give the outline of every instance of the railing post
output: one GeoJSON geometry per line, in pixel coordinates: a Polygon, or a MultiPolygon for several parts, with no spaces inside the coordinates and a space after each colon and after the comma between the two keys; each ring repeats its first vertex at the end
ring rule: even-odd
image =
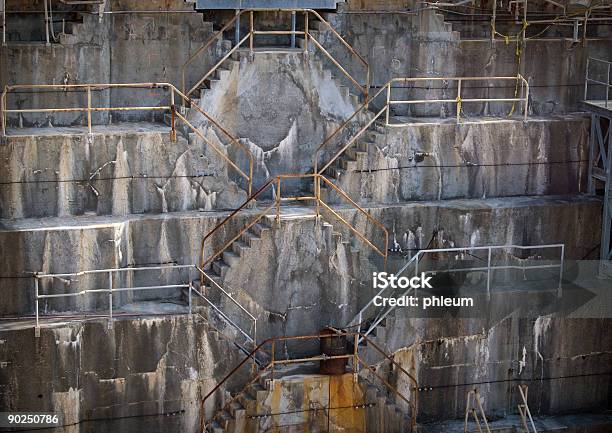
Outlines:
{"type": "Polygon", "coordinates": [[[280,175],[277,179],[277,190],[276,211],[276,219],[278,227],[280,228],[281,224],[280,219],[280,214],[281,194],[281,179],[280,175]]]}
{"type": "Polygon", "coordinates": [[[391,81],[387,84],[387,88],[386,107],[386,125],[384,126],[389,126],[390,109],[391,89],[391,81]]]}
{"type": "MultiPolygon", "coordinates": [[[[354,368],[353,377],[355,383],[358,379],[359,367],[358,347],[359,343],[359,333],[355,333],[354,338],[354,345],[353,364],[354,368]]],[[[361,318],[361,313],[360,316],[361,318]]]]}
{"type": "Polygon", "coordinates": [[[456,97],[457,106],[457,110],[456,119],[457,123],[459,123],[461,110],[461,92],[462,80],[460,77],[458,80],[457,99],[456,97]]]}
{"type": "Polygon", "coordinates": [[[611,65],[612,64],[608,63],[607,67],[607,71],[606,90],[606,95],[605,106],[607,109],[608,105],[609,96],[610,80],[610,71],[611,65]]]}
{"type": "Polygon", "coordinates": [[[235,33],[235,43],[237,46],[240,42],[240,10],[238,9],[237,8],[235,12],[236,16],[235,33]]]}
{"type": "Polygon", "coordinates": [[[48,4],[48,0],[43,0],[44,6],[44,17],[45,25],[46,45],[48,46],[50,45],[49,30],[49,21],[48,4]]]}
{"type": "Polygon", "coordinates": [[[276,340],[274,339],[272,340],[271,351],[271,382],[270,384],[272,389],[273,385],[274,378],[275,362],[275,344],[276,340]]]}
{"type": "Polygon", "coordinates": [[[192,284],[190,281],[188,289],[189,291],[188,296],[189,314],[190,318],[192,315],[192,284]]]}
{"type": "Polygon", "coordinates": [[[529,92],[529,82],[523,77],[522,77],[525,82],[525,90],[526,88],[525,95],[524,115],[524,121],[527,121],[528,113],[529,92]]]}
{"type": "Polygon", "coordinates": [[[34,282],[35,286],[35,314],[36,316],[35,337],[40,337],[39,313],[39,285],[38,276],[36,275],[34,276],[35,280],[34,282]]]}
{"type": "Polygon", "coordinates": [[[561,247],[560,267],[559,272],[559,281],[558,290],[557,292],[558,298],[562,298],[562,283],[564,268],[564,243],[561,247]]]}
{"type": "Polygon", "coordinates": [[[1,0],[2,4],[2,23],[3,33],[2,42],[3,46],[6,46],[6,0],[1,0]]]}
{"type": "Polygon", "coordinates": [[[113,276],[112,271],[109,271],[108,281],[109,283],[109,318],[108,329],[112,329],[113,325],[113,276]]]}
{"type": "Polygon", "coordinates": [[[304,14],[304,18],[305,22],[304,26],[305,30],[305,42],[304,53],[308,53],[309,35],[309,11],[305,9],[304,14]]]}
{"type": "Polygon", "coordinates": [[[493,42],[495,39],[495,30],[496,14],[497,4],[497,0],[493,0],[493,8],[491,22],[491,41],[493,42]]]}
{"type": "Polygon", "coordinates": [[[295,48],[296,44],[296,12],[292,10],[291,15],[291,48],[295,48]]]}
{"type": "Polygon", "coordinates": [[[316,199],[316,213],[317,221],[318,221],[320,214],[320,177],[316,172],[316,163],[315,166],[314,186],[314,190],[316,199]]]}
{"type": "Polygon", "coordinates": [[[490,287],[491,277],[491,264],[492,248],[488,246],[487,272],[487,300],[491,299],[490,287]]]}
{"type": "Polygon", "coordinates": [[[6,137],[6,101],[8,93],[8,86],[5,86],[3,92],[0,96],[0,110],[1,114],[0,125],[1,129],[2,137],[6,137]]]}
{"type": "Polygon", "coordinates": [[[586,102],[588,95],[588,79],[589,81],[588,75],[590,59],[590,57],[587,58],[585,73],[585,82],[584,99],[586,102]]]}
{"type": "Polygon", "coordinates": [[[91,119],[92,121],[91,110],[91,87],[87,85],[87,113],[88,133],[92,135],[92,124],[91,119]]]}
{"type": "Polygon", "coordinates": [[[249,40],[249,47],[251,56],[253,54],[254,44],[254,12],[250,10],[249,19],[249,23],[250,21],[249,27],[249,31],[250,35],[249,40]]]}
{"type": "Polygon", "coordinates": [[[171,132],[170,137],[172,142],[176,142],[177,137],[176,134],[175,119],[176,121],[176,108],[175,101],[174,88],[170,86],[170,93],[171,115],[171,132]]]}

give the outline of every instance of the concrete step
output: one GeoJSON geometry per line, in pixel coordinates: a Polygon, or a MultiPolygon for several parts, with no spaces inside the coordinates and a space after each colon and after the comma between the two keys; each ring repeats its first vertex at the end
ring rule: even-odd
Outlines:
{"type": "Polygon", "coordinates": [[[222,254],[223,261],[230,267],[238,263],[240,259],[240,256],[234,252],[227,249],[222,254]]]}
{"type": "Polygon", "coordinates": [[[218,260],[214,262],[213,261],[212,267],[213,271],[219,276],[224,279],[225,275],[229,269],[229,266],[222,260],[218,260]]]}
{"type": "Polygon", "coordinates": [[[246,251],[250,249],[249,245],[246,244],[243,240],[239,239],[232,244],[232,251],[238,255],[241,256],[246,253],[246,251]]]}
{"type": "Polygon", "coordinates": [[[257,236],[261,238],[264,233],[270,230],[270,226],[266,227],[263,222],[259,222],[255,224],[249,229],[251,231],[257,236]]]}

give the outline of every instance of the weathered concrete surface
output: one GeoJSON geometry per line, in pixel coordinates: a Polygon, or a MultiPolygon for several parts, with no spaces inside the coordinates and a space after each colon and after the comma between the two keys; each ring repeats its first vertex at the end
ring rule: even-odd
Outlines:
{"type": "MultiPolygon", "coordinates": [[[[173,213],[157,216],[50,218],[39,220],[4,221],[4,228],[0,231],[0,267],[3,278],[0,279],[1,290],[7,294],[7,303],[2,303],[2,315],[33,313],[33,282],[24,272],[74,272],[79,270],[123,267],[129,264],[166,263],[199,264],[201,240],[226,214],[173,213]]],[[[390,229],[390,247],[399,250],[424,248],[435,230],[447,246],[565,243],[567,259],[584,257],[599,242],[600,200],[580,197],[539,197],[413,203],[413,204],[369,208],[370,213],[390,229]]],[[[231,271],[237,272],[235,289],[247,291],[263,311],[270,308],[267,302],[273,302],[276,313],[285,313],[290,308],[302,319],[318,296],[299,290],[300,283],[329,293],[330,305],[342,305],[358,294],[362,305],[371,297],[370,275],[356,279],[357,271],[352,272],[352,253],[347,245],[335,252],[339,246],[324,240],[322,233],[308,227],[313,220],[306,219],[303,228],[284,222],[280,230],[274,230],[274,243],[253,253],[253,259],[231,271]],[[268,263],[267,273],[253,263],[268,263]],[[318,257],[331,257],[331,263],[322,262],[318,257]],[[306,263],[313,263],[316,266],[314,275],[306,263]],[[331,279],[316,269],[336,275],[331,279]],[[310,251],[308,260],[299,251],[310,251]],[[301,303],[291,302],[297,296],[301,303]],[[367,281],[367,285],[360,286],[360,281],[367,281]]],[[[382,242],[382,232],[352,209],[338,209],[343,217],[350,221],[378,245],[382,242]]],[[[50,310],[105,308],[105,299],[59,302],[50,310]]],[[[352,242],[359,251],[358,262],[378,266],[374,253],[347,233],[341,239],[352,242]]],[[[215,236],[207,247],[207,255],[227,241],[227,236],[215,236]]],[[[247,212],[226,235],[254,216],[247,212]]],[[[337,232],[346,231],[339,221],[330,220],[337,232]]],[[[275,325],[277,330],[285,329],[282,320],[275,325]]],[[[359,267],[366,274],[372,270],[368,266],[359,267]]],[[[271,324],[279,317],[272,314],[268,319],[271,324]]],[[[292,330],[299,330],[299,323],[291,323],[292,330]]],[[[316,308],[308,313],[315,319],[316,308]]],[[[61,290],[77,290],[73,287],[62,287],[61,290]]]]}
{"type": "MultiPolygon", "coordinates": [[[[77,26],[73,35],[45,47],[44,42],[10,43],[5,47],[0,47],[0,84],[54,84],[154,82],[169,82],[181,86],[181,67],[191,54],[213,35],[212,23],[203,21],[201,14],[195,12],[192,6],[181,0],[154,0],[147,2],[146,8],[138,0],[113,0],[106,5],[113,11],[158,11],[167,10],[184,12],[108,14],[100,22],[97,15],[82,14],[83,23],[77,26]]],[[[8,107],[13,108],[87,106],[84,94],[68,94],[60,93],[30,97],[25,95],[9,96],[8,107]]],[[[167,96],[159,92],[130,92],[123,90],[94,93],[94,104],[100,106],[133,106],[136,99],[140,105],[158,105],[162,100],[167,103],[167,96]]],[[[9,118],[11,124],[37,125],[84,124],[87,118],[81,113],[71,114],[43,114],[24,114],[21,121],[15,115],[9,118]]],[[[186,76],[188,83],[200,78],[213,63],[215,55],[222,49],[219,44],[212,47],[208,56],[204,56],[188,70],[186,76]]],[[[151,112],[114,112],[112,119],[151,120],[151,112]]],[[[8,10],[23,10],[27,1],[8,6],[8,10]]],[[[40,15],[32,15],[31,19],[43,28],[43,23],[40,15]]],[[[108,122],[108,115],[94,116],[94,121],[108,122]]],[[[38,2],[36,9],[42,10],[42,3],[38,2]]],[[[7,27],[11,29],[11,15],[7,27]]]]}
{"type": "Polygon", "coordinates": [[[366,158],[361,158],[347,171],[342,171],[336,183],[354,199],[380,203],[388,203],[415,200],[498,197],[503,196],[569,194],[585,192],[588,167],[588,139],[589,121],[582,117],[561,117],[557,118],[532,118],[527,122],[508,120],[465,120],[460,124],[438,123],[389,128],[374,136],[377,140],[368,145],[366,158]]]}
{"type": "MultiPolygon", "coordinates": [[[[516,44],[507,44],[502,40],[491,43],[490,37],[477,40],[464,40],[441,15],[430,10],[416,14],[396,13],[376,14],[353,12],[336,14],[329,17],[333,25],[359,53],[363,55],[372,67],[373,84],[379,86],[387,82],[390,78],[424,76],[442,77],[463,76],[517,76],[516,44]]],[[[531,114],[565,113],[579,110],[578,103],[582,98],[586,57],[606,57],[612,43],[609,38],[590,40],[586,46],[573,44],[563,39],[529,40],[522,54],[520,73],[528,79],[531,86],[530,105],[531,114]],[[558,59],[552,68],[549,62],[542,62],[543,59],[558,59]]],[[[355,58],[343,47],[333,43],[333,38],[329,32],[323,32],[321,38],[325,41],[324,45],[360,82],[365,82],[364,70],[355,58]]],[[[454,100],[456,93],[456,84],[432,82],[427,89],[411,92],[408,96],[431,99],[444,95],[454,100]],[[447,90],[436,90],[436,87],[447,87],[447,90]]],[[[511,104],[466,104],[462,107],[467,114],[481,114],[487,109],[490,114],[503,115],[508,113],[511,104]]],[[[491,98],[502,94],[511,97],[514,93],[514,85],[506,83],[504,89],[497,92],[485,89],[466,90],[464,98],[485,93],[491,98]]],[[[450,105],[442,114],[439,105],[430,104],[414,110],[415,115],[445,116],[452,117],[454,111],[450,111],[450,105]]],[[[489,29],[489,21],[480,26],[489,29]]],[[[402,98],[402,92],[397,91],[398,97],[402,98]]],[[[479,85],[471,82],[467,87],[479,85]]]]}
{"type": "MultiPolygon", "coordinates": [[[[117,124],[112,127],[97,127],[92,137],[66,128],[67,135],[28,135],[8,138],[5,146],[0,146],[0,157],[7,165],[0,175],[0,218],[23,218],[78,215],[86,213],[123,215],[137,213],[154,213],[236,207],[246,199],[246,193],[227,178],[227,164],[208,146],[199,140],[188,141],[179,135],[177,142],[172,142],[167,128],[149,124],[129,124],[126,129],[117,124]]],[[[224,146],[217,141],[219,148],[224,146]]]]}
{"type": "MultiPolygon", "coordinates": [[[[4,390],[0,398],[0,406],[7,411],[54,412],[64,414],[63,424],[72,426],[63,431],[139,431],[148,424],[153,431],[198,431],[201,400],[244,356],[228,341],[218,339],[203,322],[183,316],[161,318],[149,318],[137,320],[115,320],[113,329],[108,330],[106,321],[71,322],[42,328],[40,338],[35,338],[32,327],[0,330],[0,356],[3,366],[0,370],[0,384],[4,390]]],[[[247,378],[239,374],[232,383],[234,387],[247,378]]]]}
{"type": "MultiPolygon", "coordinates": [[[[245,140],[255,158],[255,185],[261,185],[268,177],[281,173],[304,173],[312,168],[314,151],[337,127],[357,109],[358,100],[350,95],[348,89],[332,79],[330,71],[325,69],[317,59],[297,52],[290,54],[258,54],[251,60],[246,54],[240,57],[240,62],[228,62],[229,72],[210,89],[204,91],[199,104],[233,134],[245,140]]],[[[192,109],[189,118],[198,126],[205,125],[204,118],[192,109]]],[[[242,161],[245,154],[233,149],[231,153],[234,160],[242,161]]]]}
{"type": "Polygon", "coordinates": [[[409,371],[417,375],[420,388],[419,420],[426,421],[459,418],[465,414],[466,393],[476,386],[483,397],[483,405],[488,417],[495,418],[515,413],[519,398],[518,383],[529,383],[529,406],[534,415],[603,410],[609,405],[611,377],[609,367],[612,360],[612,340],[606,330],[610,325],[610,319],[575,319],[544,317],[529,319],[510,316],[491,329],[486,329],[486,323],[473,319],[415,319],[403,316],[388,327],[389,333],[386,338],[401,340],[403,348],[397,350],[393,358],[409,371]]]}

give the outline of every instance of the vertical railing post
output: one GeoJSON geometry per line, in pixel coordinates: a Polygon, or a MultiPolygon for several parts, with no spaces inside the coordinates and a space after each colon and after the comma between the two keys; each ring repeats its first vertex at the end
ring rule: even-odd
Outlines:
{"type": "Polygon", "coordinates": [[[491,22],[491,41],[493,42],[495,39],[495,30],[496,14],[497,4],[497,0],[493,0],[493,8],[491,22]]]}
{"type": "Polygon", "coordinates": [[[43,0],[44,6],[44,17],[45,25],[46,45],[48,46],[50,45],[49,28],[49,21],[48,4],[48,0],[43,0]]]}
{"type": "MultiPolygon", "coordinates": [[[[359,368],[359,359],[358,355],[359,339],[359,333],[355,333],[354,338],[354,350],[353,359],[354,373],[353,371],[354,377],[354,382],[357,382],[358,378],[359,368]]],[[[361,318],[361,313],[360,315],[360,320],[361,318]]]]}
{"type": "Polygon", "coordinates": [[[238,45],[240,41],[240,11],[241,10],[237,9],[235,11],[236,16],[235,33],[235,44],[238,45]]]}
{"type": "Polygon", "coordinates": [[[281,194],[281,179],[280,175],[277,179],[277,191],[276,212],[276,219],[278,227],[280,228],[281,223],[280,222],[280,214],[281,194]]]}
{"type": "Polygon", "coordinates": [[[588,79],[589,81],[588,73],[589,69],[590,57],[587,58],[587,59],[585,71],[585,82],[584,99],[586,102],[588,95],[588,79]]]}
{"type": "Polygon", "coordinates": [[[113,325],[113,275],[112,271],[109,271],[108,279],[109,287],[109,318],[108,329],[111,329],[113,325]]]}
{"type": "Polygon", "coordinates": [[[190,318],[192,315],[192,284],[190,280],[188,288],[189,291],[188,296],[189,314],[190,318]]]}
{"type": "Polygon", "coordinates": [[[87,86],[87,115],[88,133],[92,135],[92,128],[91,103],[91,86],[87,86]]]}
{"type": "Polygon", "coordinates": [[[40,336],[39,314],[39,280],[37,275],[34,276],[35,280],[34,282],[35,288],[35,313],[36,319],[35,317],[36,322],[35,331],[35,336],[38,337],[40,336]]]}
{"type": "Polygon", "coordinates": [[[8,93],[8,86],[5,86],[3,91],[1,95],[0,96],[0,110],[1,114],[0,125],[1,129],[2,137],[6,136],[6,101],[8,93]]]}
{"type": "Polygon", "coordinates": [[[292,11],[291,14],[291,48],[295,48],[296,44],[296,11],[292,11]]]}
{"type": "Polygon", "coordinates": [[[561,247],[560,266],[559,273],[559,277],[558,294],[557,292],[558,298],[562,298],[562,283],[564,268],[564,243],[561,247]]]}
{"type": "Polygon", "coordinates": [[[2,8],[2,26],[3,30],[2,41],[2,45],[6,47],[6,0],[1,0],[2,8]]]}
{"type": "Polygon", "coordinates": [[[527,121],[528,113],[529,92],[529,83],[523,76],[523,80],[525,80],[525,94],[524,113],[524,121],[527,121]]]}
{"type": "Polygon", "coordinates": [[[249,155],[249,171],[248,190],[248,196],[250,197],[252,194],[253,173],[253,165],[254,167],[253,159],[252,155],[249,155]]]}
{"type": "Polygon", "coordinates": [[[254,11],[251,10],[249,14],[249,34],[250,32],[249,39],[249,48],[251,56],[253,54],[254,44],[254,11]]]}
{"type": "Polygon", "coordinates": [[[305,42],[304,53],[308,53],[309,35],[309,11],[305,9],[304,14],[304,18],[305,22],[304,26],[305,38],[305,42]]]}
{"type": "Polygon", "coordinates": [[[490,287],[491,277],[491,265],[492,251],[492,247],[489,246],[488,249],[487,270],[487,300],[491,299],[490,287]]]}
{"type": "Polygon", "coordinates": [[[271,388],[273,385],[275,365],[275,344],[276,340],[274,339],[272,340],[271,351],[271,384],[270,382],[271,388]]]}
{"type": "Polygon", "coordinates": [[[456,97],[457,106],[456,121],[459,122],[461,110],[461,94],[462,80],[460,77],[458,80],[457,99],[456,97]]]}
{"type": "Polygon", "coordinates": [[[171,85],[170,90],[170,94],[171,122],[171,133],[170,137],[172,142],[176,142],[177,137],[176,134],[176,129],[175,125],[176,117],[176,109],[175,100],[174,89],[171,85]]]}
{"type": "Polygon", "coordinates": [[[386,121],[385,119],[386,125],[384,126],[389,126],[390,109],[391,91],[391,85],[392,81],[390,81],[387,85],[386,105],[386,121]]]}
{"type": "Polygon", "coordinates": [[[606,95],[605,106],[607,109],[608,105],[609,96],[610,80],[610,73],[611,63],[608,63],[607,67],[607,71],[606,90],[606,95]]]}

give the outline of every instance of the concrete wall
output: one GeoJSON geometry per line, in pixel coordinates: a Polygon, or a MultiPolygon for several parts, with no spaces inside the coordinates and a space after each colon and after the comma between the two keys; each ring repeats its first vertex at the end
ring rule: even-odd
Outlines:
{"type": "MultiPolygon", "coordinates": [[[[0,147],[0,155],[8,164],[1,176],[3,184],[0,188],[0,217],[5,218],[22,218],[79,215],[86,213],[119,215],[145,213],[160,213],[177,211],[223,209],[237,206],[246,199],[246,193],[228,180],[227,165],[211,148],[199,140],[192,139],[191,143],[179,135],[177,142],[171,142],[167,128],[144,128],[139,131],[127,132],[99,126],[90,141],[86,135],[31,135],[9,138],[6,146],[0,147]]],[[[223,149],[223,144],[216,140],[217,145],[223,149]]]]}
{"type": "MultiPolygon", "coordinates": [[[[305,333],[304,327],[315,331],[329,319],[348,321],[356,310],[370,300],[373,293],[370,284],[372,266],[382,267],[372,250],[355,239],[339,221],[329,219],[336,231],[343,232],[343,239],[331,242],[329,232],[312,230],[312,220],[307,219],[299,226],[284,224],[280,230],[274,229],[266,247],[254,249],[251,258],[230,269],[228,282],[263,319],[261,328],[272,335],[305,333]],[[350,241],[359,253],[355,257],[350,245],[337,245],[339,241],[350,241]],[[267,263],[264,273],[252,263],[267,263]],[[334,305],[347,307],[340,317],[334,305]],[[300,291],[300,285],[311,287],[310,291],[300,291]],[[306,322],[307,312],[313,314],[306,322]],[[309,256],[299,251],[310,251],[309,256]]],[[[33,281],[26,272],[68,272],[141,264],[176,262],[183,264],[199,263],[201,239],[225,214],[174,214],[146,217],[84,217],[72,221],[49,219],[42,224],[36,220],[6,222],[0,236],[0,266],[3,270],[0,287],[10,301],[2,305],[2,315],[31,314],[33,310],[33,281]]],[[[390,248],[403,251],[426,247],[436,229],[445,243],[452,246],[517,244],[526,245],[565,243],[567,259],[581,259],[599,243],[601,204],[595,199],[572,197],[543,197],[434,202],[371,208],[370,212],[390,230],[390,248]],[[592,221],[587,226],[579,221],[592,221]]],[[[84,297],[68,301],[54,301],[48,310],[107,309],[107,300],[84,297]]],[[[382,231],[366,221],[360,213],[344,209],[341,214],[382,248],[382,231]]],[[[207,248],[207,255],[218,248],[246,220],[242,219],[220,236],[213,237],[207,248]]],[[[169,298],[168,292],[144,295],[140,294],[117,299],[117,305],[145,299],[169,298]]],[[[57,283],[44,289],[56,292],[76,291],[79,287],[57,283]]],[[[407,260],[400,255],[390,262],[389,269],[397,269],[407,260]]],[[[93,279],[78,283],[92,286],[106,283],[93,279]]]]}
{"type": "Polygon", "coordinates": [[[584,192],[587,184],[588,132],[589,122],[583,117],[531,118],[528,122],[505,120],[479,122],[467,120],[460,124],[427,124],[388,128],[367,147],[367,157],[358,158],[353,171],[343,171],[336,183],[353,198],[368,202],[395,202],[459,198],[477,198],[526,195],[572,194],[584,192]]]}
{"type": "Polygon", "coordinates": [[[394,359],[416,375],[423,390],[420,394],[419,417],[421,421],[433,421],[441,418],[450,419],[464,417],[467,392],[477,386],[483,398],[483,406],[490,420],[516,413],[519,396],[517,387],[519,383],[529,384],[529,405],[533,415],[604,410],[609,403],[611,379],[609,370],[611,341],[605,330],[610,324],[610,319],[574,319],[545,317],[527,318],[511,316],[491,327],[474,319],[416,319],[405,317],[395,320],[389,330],[402,329],[404,340],[409,333],[415,341],[411,346],[398,350],[394,359]]]}
{"type": "MultiPolygon", "coordinates": [[[[115,321],[113,328],[108,330],[106,321],[64,323],[60,326],[42,329],[40,337],[35,338],[33,328],[2,329],[0,355],[3,367],[0,371],[0,384],[4,390],[0,396],[0,405],[8,411],[53,412],[62,414],[67,431],[134,431],[146,428],[156,431],[199,431],[200,401],[243,357],[230,342],[220,339],[199,319],[189,320],[187,316],[173,317],[115,321]]],[[[247,378],[239,374],[232,383],[234,387],[247,378]]]]}

